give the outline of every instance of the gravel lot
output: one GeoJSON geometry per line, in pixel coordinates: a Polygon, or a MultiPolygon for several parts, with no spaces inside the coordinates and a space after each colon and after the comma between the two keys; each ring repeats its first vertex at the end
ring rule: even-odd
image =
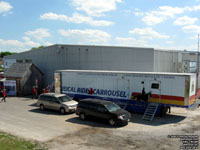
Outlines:
{"type": "Polygon", "coordinates": [[[132,118],[128,125],[123,127],[110,127],[106,122],[102,122],[92,120],[82,121],[74,114],[59,115],[59,112],[51,111],[40,111],[38,107],[35,106],[36,101],[29,98],[25,98],[9,97],[6,103],[0,103],[0,130],[30,140],[34,140],[39,142],[51,150],[66,150],[70,149],[83,150],[101,150],[105,149],[110,150],[134,150],[132,149],[145,150],[158,149],[165,150],[172,149],[174,150],[179,149],[182,144],[179,138],[168,138],[168,135],[200,135],[200,108],[193,111],[180,108],[171,108],[171,114],[164,117],[160,117],[156,116],[152,122],[144,121],[141,114],[132,114],[132,118]]]}

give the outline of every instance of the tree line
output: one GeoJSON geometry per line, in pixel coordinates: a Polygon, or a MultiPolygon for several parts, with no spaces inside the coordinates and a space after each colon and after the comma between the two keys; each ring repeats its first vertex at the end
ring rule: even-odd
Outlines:
{"type": "MultiPolygon", "coordinates": [[[[13,52],[3,51],[5,52],[0,52],[0,57],[1,59],[5,56],[16,54],[17,53],[13,52]]],[[[37,49],[44,48],[44,46],[40,46],[38,47],[34,47],[30,50],[36,50],[37,49]]]]}
{"type": "Polygon", "coordinates": [[[6,51],[4,52],[0,52],[0,58],[3,58],[5,56],[15,54],[17,53],[11,52],[6,51]]]}

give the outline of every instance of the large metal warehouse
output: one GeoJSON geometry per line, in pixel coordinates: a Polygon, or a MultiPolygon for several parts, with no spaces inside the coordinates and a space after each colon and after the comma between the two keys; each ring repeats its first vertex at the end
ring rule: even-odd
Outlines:
{"type": "Polygon", "coordinates": [[[13,55],[7,56],[4,59],[4,65],[5,69],[9,68],[13,62],[31,62],[35,64],[44,74],[44,87],[53,83],[54,79],[53,75],[55,70],[66,69],[89,70],[107,70],[130,71],[134,71],[157,72],[196,72],[198,60],[198,56],[196,52],[178,51],[163,50],[159,50],[152,48],[126,47],[102,46],[76,45],[54,45],[34,50],[24,52],[13,55]]]}

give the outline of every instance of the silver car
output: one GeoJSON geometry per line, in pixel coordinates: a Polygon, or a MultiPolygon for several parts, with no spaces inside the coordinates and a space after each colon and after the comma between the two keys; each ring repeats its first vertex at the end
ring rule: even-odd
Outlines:
{"type": "Polygon", "coordinates": [[[41,110],[48,109],[56,110],[60,111],[60,113],[64,114],[66,112],[75,112],[78,103],[68,96],[64,94],[50,93],[44,93],[46,94],[41,94],[38,99],[37,104],[37,106],[39,106],[41,110]]]}

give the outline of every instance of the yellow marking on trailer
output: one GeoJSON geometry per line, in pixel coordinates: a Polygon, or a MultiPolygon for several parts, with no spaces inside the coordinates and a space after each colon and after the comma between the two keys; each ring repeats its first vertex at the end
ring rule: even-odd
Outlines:
{"type": "Polygon", "coordinates": [[[184,101],[178,101],[174,100],[162,99],[154,98],[150,98],[149,100],[150,102],[161,103],[166,104],[179,105],[184,106],[184,101]]]}

